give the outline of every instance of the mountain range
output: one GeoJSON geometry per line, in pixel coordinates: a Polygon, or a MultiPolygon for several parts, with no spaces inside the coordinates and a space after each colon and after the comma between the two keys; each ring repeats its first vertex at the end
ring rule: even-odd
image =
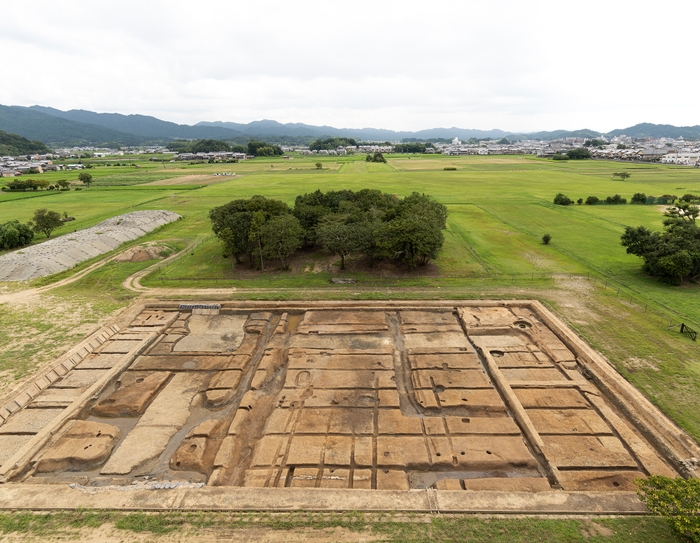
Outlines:
{"type": "Polygon", "coordinates": [[[300,123],[282,123],[272,120],[254,121],[248,124],[229,122],[200,122],[194,125],[179,124],[144,115],[125,115],[117,113],[100,113],[84,110],[72,110],[66,111],[38,105],[28,107],[0,105],[0,130],[42,142],[53,147],[72,146],[129,146],[163,144],[176,139],[215,139],[244,143],[254,138],[264,139],[276,143],[306,144],[320,137],[351,137],[357,140],[374,141],[396,141],[409,138],[424,140],[436,138],[484,138],[535,139],[548,140],[566,137],[595,137],[603,134],[610,137],[624,134],[633,138],[652,137],[683,137],[687,139],[700,139],[700,126],[681,127],[643,123],[634,126],[605,133],[586,129],[573,131],[560,130],[531,133],[518,133],[495,129],[483,130],[456,128],[433,128],[413,132],[371,128],[337,128],[329,126],[317,126],[300,123]]]}

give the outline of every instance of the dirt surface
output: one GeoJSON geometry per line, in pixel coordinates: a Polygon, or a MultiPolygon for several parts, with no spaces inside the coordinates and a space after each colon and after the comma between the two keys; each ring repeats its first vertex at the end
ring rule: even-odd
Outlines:
{"type": "Polygon", "coordinates": [[[24,534],[3,534],[0,538],[0,543],[60,541],[70,541],[76,543],[150,543],[156,541],[166,543],[186,543],[192,541],[200,543],[247,543],[253,541],[260,543],[368,543],[386,539],[363,531],[355,531],[340,527],[321,529],[298,528],[290,529],[276,529],[265,527],[240,528],[235,530],[217,529],[200,529],[196,531],[190,529],[186,534],[178,533],[159,535],[148,533],[137,533],[120,530],[111,525],[107,524],[93,529],[84,529],[51,536],[35,536],[24,534]]]}
{"type": "Polygon", "coordinates": [[[559,327],[528,303],[470,302],[453,306],[435,301],[392,307],[343,308],[342,301],[266,309],[171,304],[144,308],[121,329],[77,350],[57,374],[53,369],[34,383],[41,390],[0,425],[0,469],[11,480],[39,484],[60,482],[107,492],[136,484],[187,488],[231,486],[264,488],[325,489],[483,491],[519,492],[578,491],[634,492],[634,480],[649,473],[675,475],[669,464],[622,419],[585,377],[576,345],[562,343],[559,327]]]}
{"type": "Polygon", "coordinates": [[[126,250],[114,259],[117,262],[142,262],[155,259],[162,259],[164,252],[169,251],[169,248],[163,245],[154,244],[150,245],[143,245],[126,250]]]}

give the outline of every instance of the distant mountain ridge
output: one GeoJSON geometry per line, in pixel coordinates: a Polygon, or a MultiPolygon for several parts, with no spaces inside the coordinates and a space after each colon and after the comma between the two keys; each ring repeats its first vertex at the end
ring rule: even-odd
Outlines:
{"type": "Polygon", "coordinates": [[[700,139],[700,125],[681,127],[643,123],[627,128],[604,133],[587,129],[571,131],[561,130],[526,133],[510,132],[498,129],[487,130],[465,129],[456,127],[426,129],[412,132],[372,128],[337,128],[330,126],[318,126],[301,123],[282,123],[272,120],[264,120],[242,123],[217,121],[213,122],[202,121],[194,125],[179,124],[144,115],[125,115],[117,113],[98,113],[85,110],[74,110],[64,111],[49,107],[35,105],[30,107],[0,105],[0,130],[15,134],[53,146],[127,146],[164,144],[175,139],[217,139],[244,143],[251,139],[272,139],[278,142],[287,139],[296,143],[303,142],[307,143],[316,138],[327,137],[348,137],[368,141],[394,141],[410,138],[422,139],[443,138],[467,140],[471,138],[514,139],[537,139],[548,140],[569,137],[593,138],[602,135],[612,137],[624,134],[631,137],[683,137],[687,139],[700,139]]]}

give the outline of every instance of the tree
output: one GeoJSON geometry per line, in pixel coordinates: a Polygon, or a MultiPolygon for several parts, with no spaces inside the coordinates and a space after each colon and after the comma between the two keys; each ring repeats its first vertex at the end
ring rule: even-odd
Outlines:
{"type": "Polygon", "coordinates": [[[70,186],[70,182],[64,179],[60,180],[58,180],[56,184],[60,186],[62,190],[63,189],[68,189],[70,186]]]}
{"type": "Polygon", "coordinates": [[[640,205],[646,204],[647,198],[647,196],[643,193],[635,193],[632,197],[630,203],[633,204],[642,204],[640,205]]]}
{"type": "Polygon", "coordinates": [[[27,245],[32,241],[34,234],[29,225],[22,224],[17,220],[13,220],[0,225],[0,250],[9,250],[27,245]]]}
{"type": "Polygon", "coordinates": [[[625,180],[632,176],[628,172],[622,171],[624,172],[616,172],[612,174],[612,177],[616,177],[624,181],[625,180]]]}
{"type": "Polygon", "coordinates": [[[598,197],[594,196],[590,196],[585,200],[585,204],[588,205],[595,205],[599,203],[600,201],[598,197]]]}
{"type": "Polygon", "coordinates": [[[576,201],[577,205],[581,205],[583,204],[583,200],[584,199],[580,198],[576,201]]]}
{"type": "Polygon", "coordinates": [[[436,258],[444,242],[444,237],[440,227],[433,221],[427,221],[418,216],[407,216],[392,220],[386,226],[383,232],[384,237],[383,246],[390,256],[407,264],[410,270],[414,270],[419,265],[425,265],[432,259],[436,258]]]}
{"type": "Polygon", "coordinates": [[[93,176],[90,173],[86,172],[81,172],[78,177],[79,180],[89,188],[93,180],[93,176]]]}
{"type": "Polygon", "coordinates": [[[553,201],[554,204],[558,205],[567,206],[572,204],[573,202],[572,200],[562,193],[558,193],[555,197],[553,201]]]}
{"type": "Polygon", "coordinates": [[[548,234],[543,235],[542,239],[542,243],[547,246],[550,242],[552,237],[551,235],[547,233],[548,234]]]}
{"type": "Polygon", "coordinates": [[[48,211],[46,208],[36,209],[32,220],[29,224],[32,230],[36,233],[44,233],[48,239],[55,228],[58,228],[64,224],[61,220],[61,216],[58,212],[52,211],[48,211]]]}
{"type": "Polygon", "coordinates": [[[267,258],[276,258],[280,260],[281,268],[288,269],[287,259],[301,246],[302,242],[303,230],[296,217],[290,214],[286,214],[271,218],[261,227],[260,232],[262,243],[262,253],[267,258]]]}
{"type": "Polygon", "coordinates": [[[315,164],[316,169],[322,169],[322,163],[318,162],[316,163],[315,164]]]}
{"type": "Polygon", "coordinates": [[[358,249],[358,230],[354,224],[347,224],[335,217],[328,217],[321,222],[316,230],[319,241],[325,250],[341,257],[341,269],[345,270],[345,258],[352,252],[358,249]]]}

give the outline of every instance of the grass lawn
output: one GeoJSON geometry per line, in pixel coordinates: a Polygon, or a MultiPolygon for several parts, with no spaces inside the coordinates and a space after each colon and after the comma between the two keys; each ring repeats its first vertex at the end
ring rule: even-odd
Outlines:
{"type": "MultiPolygon", "coordinates": [[[[527,156],[388,156],[388,164],[365,163],[364,157],[304,157],[293,155],[291,159],[261,158],[234,164],[181,164],[150,162],[143,156],[108,159],[141,166],[105,166],[102,159],[90,171],[96,180],[89,190],[61,192],[0,193],[1,220],[28,221],[39,206],[77,217],[76,221],[54,231],[54,236],[66,235],[124,212],[145,209],[168,209],[184,217],[135,242],[162,241],[179,250],[196,240],[199,245],[142,281],[150,287],[237,287],[230,299],[420,299],[537,298],[547,304],[649,398],[696,439],[700,441],[700,347],[667,325],[683,321],[700,330],[700,293],[698,285],[669,287],[641,274],[641,260],[625,253],[618,240],[627,224],[660,230],[663,210],[660,206],[554,206],[551,199],[560,191],[573,199],[620,194],[629,200],[636,191],[651,195],[700,193],[700,171],[692,168],[593,161],[556,162],[527,156]],[[275,270],[272,262],[265,274],[231,266],[212,234],[207,211],[231,200],[259,194],[293,204],[295,196],[309,191],[372,188],[404,197],[414,191],[430,194],[449,208],[444,250],[432,267],[410,275],[389,263],[372,271],[351,260],[348,271],[340,272],[337,259],[317,250],[299,254],[291,272],[275,270]],[[205,187],[198,184],[195,176],[237,172],[205,187]],[[335,276],[357,277],[357,285],[335,286],[328,281],[335,276]],[[182,176],[184,184],[149,185],[145,183],[182,176]],[[617,171],[628,171],[632,176],[623,182],[610,176],[617,171]],[[540,238],[548,232],[553,240],[544,246],[540,238]]],[[[651,518],[576,520],[520,519],[483,519],[455,516],[422,518],[353,516],[350,523],[346,515],[324,516],[287,514],[275,516],[162,514],[80,512],[45,515],[19,514],[0,517],[0,531],[15,537],[110,526],[122,534],[130,531],[169,534],[173,526],[192,534],[208,530],[227,534],[246,528],[270,531],[340,529],[386,541],[679,541],[662,520],[651,518]]],[[[65,350],[134,299],[135,294],[120,287],[123,279],[153,262],[139,263],[111,263],[70,284],[29,299],[26,303],[0,306],[0,388],[7,389],[65,350]]],[[[50,284],[88,266],[98,258],[58,275],[33,282],[34,286],[50,284]]],[[[77,179],[77,171],[43,174],[49,181],[77,179]]],[[[0,294],[14,292],[28,285],[0,284],[0,294]]]]}

